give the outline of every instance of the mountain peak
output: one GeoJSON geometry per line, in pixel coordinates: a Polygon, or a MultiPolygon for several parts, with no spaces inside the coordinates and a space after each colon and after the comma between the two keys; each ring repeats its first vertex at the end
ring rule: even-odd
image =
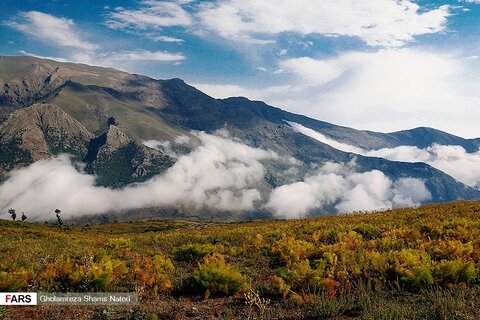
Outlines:
{"type": "Polygon", "coordinates": [[[113,125],[109,125],[108,132],[107,130],[106,136],[106,140],[105,147],[109,149],[109,150],[113,150],[117,149],[126,145],[130,142],[130,140],[117,126],[113,125]]]}

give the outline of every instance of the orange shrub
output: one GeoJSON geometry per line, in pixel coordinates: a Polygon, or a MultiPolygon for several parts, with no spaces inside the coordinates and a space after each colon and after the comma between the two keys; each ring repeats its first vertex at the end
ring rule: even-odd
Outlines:
{"type": "Polygon", "coordinates": [[[146,290],[155,294],[168,291],[173,287],[170,279],[168,273],[173,271],[174,267],[170,259],[162,255],[158,254],[152,258],[148,256],[136,256],[133,263],[133,268],[134,280],[136,285],[143,286],[146,290]]]}

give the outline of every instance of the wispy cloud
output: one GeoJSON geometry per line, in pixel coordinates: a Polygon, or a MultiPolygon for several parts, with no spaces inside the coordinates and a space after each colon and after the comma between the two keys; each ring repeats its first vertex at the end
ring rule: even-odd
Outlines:
{"type": "Polygon", "coordinates": [[[42,59],[46,59],[53,60],[61,62],[74,62],[71,60],[69,60],[65,58],[60,57],[44,56],[29,52],[23,51],[25,50],[20,50],[19,53],[21,53],[23,55],[30,56],[42,59]]]}
{"type": "Polygon", "coordinates": [[[316,131],[294,122],[287,122],[294,130],[310,137],[318,141],[331,146],[339,150],[352,153],[360,154],[364,154],[365,150],[345,143],[339,142],[324,135],[316,131]]]}
{"type": "Polygon", "coordinates": [[[161,42],[176,43],[181,43],[185,42],[185,40],[178,38],[167,36],[162,36],[150,35],[149,38],[155,41],[161,42]]]}
{"type": "Polygon", "coordinates": [[[414,1],[406,0],[399,1],[391,0],[344,0],[340,1],[284,0],[274,2],[250,0],[207,1],[193,4],[188,1],[171,1],[143,0],[137,8],[118,7],[107,13],[105,24],[112,29],[147,33],[152,30],[157,30],[170,27],[193,27],[194,33],[205,36],[211,36],[212,32],[228,41],[253,45],[262,45],[275,43],[275,36],[285,32],[302,36],[315,34],[331,37],[357,37],[370,46],[381,47],[399,47],[413,40],[416,36],[441,32],[445,30],[447,20],[450,15],[450,7],[446,5],[427,9],[422,7],[414,1]]]}
{"type": "Polygon", "coordinates": [[[434,144],[426,149],[420,149],[416,147],[409,146],[405,146],[394,148],[385,148],[368,152],[367,155],[380,157],[395,161],[412,162],[424,162],[450,175],[456,179],[474,188],[480,189],[480,151],[473,153],[468,153],[462,146],[442,145],[434,144]]]}
{"type": "Polygon", "coordinates": [[[154,61],[175,62],[184,60],[185,56],[181,53],[172,53],[164,51],[154,51],[154,52],[146,50],[137,50],[135,51],[128,51],[118,52],[109,53],[100,58],[101,64],[107,64],[111,62],[132,61],[154,61]]]}
{"type": "Polygon", "coordinates": [[[122,7],[115,8],[114,11],[107,14],[107,21],[105,22],[108,27],[114,29],[136,29],[145,30],[151,28],[159,28],[177,26],[189,26],[192,22],[192,20],[189,13],[182,8],[181,4],[174,1],[145,0],[140,2],[141,6],[140,8],[130,9],[122,7]]]}
{"type": "Polygon", "coordinates": [[[171,62],[180,63],[187,58],[181,53],[171,53],[164,51],[153,51],[143,50],[131,51],[96,53],[77,52],[69,55],[68,58],[44,56],[33,53],[20,50],[21,54],[35,57],[45,59],[55,60],[61,62],[83,63],[96,66],[113,67],[122,70],[126,70],[127,63],[132,63],[149,61],[164,62],[171,62]]]}
{"type": "MultiPolygon", "coordinates": [[[[58,52],[63,52],[64,56],[44,56],[22,50],[18,52],[36,57],[56,60],[62,62],[72,62],[111,67],[115,67],[124,70],[127,63],[130,65],[135,62],[148,61],[173,62],[177,63],[186,59],[185,55],[180,52],[154,51],[139,49],[134,50],[112,51],[106,51],[102,45],[83,40],[81,35],[85,33],[76,26],[73,20],[55,16],[37,11],[20,12],[14,19],[12,19],[5,23],[9,26],[27,34],[33,36],[46,44],[58,49],[68,49],[58,52]]],[[[158,36],[157,41],[174,42],[180,42],[184,40],[171,37],[166,37],[158,36]]]]}
{"type": "Polygon", "coordinates": [[[52,43],[60,47],[68,47],[86,50],[96,50],[99,46],[86,40],[82,37],[73,20],[61,17],[57,17],[52,15],[36,11],[29,11],[27,12],[21,12],[14,18],[4,23],[5,24],[35,38],[48,43],[52,43]]]}

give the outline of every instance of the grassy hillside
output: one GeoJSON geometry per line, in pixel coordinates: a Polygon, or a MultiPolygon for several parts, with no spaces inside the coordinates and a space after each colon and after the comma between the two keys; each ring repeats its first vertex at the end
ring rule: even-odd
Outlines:
{"type": "Polygon", "coordinates": [[[80,307],[42,307],[0,308],[0,315],[10,319],[64,319],[65,311],[79,319],[181,319],[185,318],[210,319],[472,319],[480,318],[480,263],[480,202],[459,202],[450,204],[425,206],[415,209],[403,209],[377,213],[285,221],[268,221],[228,224],[170,220],[63,227],[0,220],[0,291],[71,292],[96,291],[121,292],[137,292],[142,303],[134,308],[80,307]]]}

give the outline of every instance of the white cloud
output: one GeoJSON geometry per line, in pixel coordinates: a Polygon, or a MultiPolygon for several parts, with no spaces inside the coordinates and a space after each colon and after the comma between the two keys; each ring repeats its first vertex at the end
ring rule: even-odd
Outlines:
{"type": "Polygon", "coordinates": [[[382,157],[393,161],[416,162],[424,162],[446,173],[465,184],[475,188],[480,189],[480,151],[473,153],[467,153],[463,147],[459,146],[433,144],[433,145],[425,149],[420,149],[416,147],[409,146],[405,146],[394,148],[388,148],[367,152],[367,156],[373,156],[382,157]]]}
{"type": "Polygon", "coordinates": [[[122,70],[128,70],[133,71],[135,68],[135,63],[145,61],[170,62],[179,63],[187,58],[181,53],[172,53],[164,51],[153,51],[144,50],[128,51],[104,53],[84,52],[76,52],[69,55],[68,58],[60,57],[52,57],[39,55],[21,50],[19,52],[25,55],[31,56],[39,58],[55,60],[61,62],[65,62],[82,63],[95,66],[112,67],[122,70]]]}
{"type": "Polygon", "coordinates": [[[200,133],[196,133],[202,144],[189,154],[178,158],[177,162],[162,175],[157,176],[146,182],[129,186],[119,191],[95,186],[95,177],[78,171],[72,166],[68,157],[63,155],[47,160],[38,161],[28,167],[11,173],[9,179],[0,186],[0,208],[2,212],[10,207],[26,212],[28,216],[38,220],[47,218],[55,208],[60,208],[65,217],[98,213],[119,210],[168,205],[180,205],[238,211],[253,209],[256,202],[261,200],[260,192],[255,187],[264,180],[265,169],[260,161],[268,159],[279,159],[275,153],[253,148],[226,138],[200,133]]]}
{"type": "MultiPolygon", "coordinates": [[[[64,57],[56,57],[44,56],[20,50],[20,53],[40,58],[51,59],[62,62],[70,62],[109,67],[114,67],[124,70],[128,69],[135,71],[135,62],[148,61],[153,61],[172,62],[177,63],[186,59],[183,53],[178,52],[156,51],[152,51],[139,49],[116,52],[102,52],[102,48],[98,45],[82,40],[81,36],[82,32],[76,26],[73,20],[55,16],[40,12],[33,11],[19,13],[16,18],[7,22],[7,25],[37,38],[46,44],[65,49],[67,48],[72,49],[64,51],[64,57]]],[[[171,37],[163,36],[156,36],[152,35],[156,41],[175,42],[182,42],[183,40],[171,37]]]]}
{"type": "Polygon", "coordinates": [[[346,0],[332,1],[298,0],[265,1],[247,0],[229,0],[214,2],[202,3],[199,10],[196,14],[204,27],[215,32],[224,38],[233,40],[256,39],[257,35],[274,35],[286,32],[291,32],[303,35],[316,34],[358,37],[370,46],[384,46],[389,47],[400,46],[420,35],[443,32],[449,14],[449,6],[442,6],[429,10],[420,7],[417,3],[407,0],[346,0]]]}
{"type": "Polygon", "coordinates": [[[180,43],[185,42],[185,40],[178,38],[167,36],[160,36],[153,35],[149,36],[149,38],[155,41],[161,42],[176,43],[180,43]]]}
{"type": "Polygon", "coordinates": [[[256,94],[249,90],[237,85],[223,84],[210,84],[198,83],[194,83],[191,85],[211,96],[220,99],[229,97],[246,96],[250,97],[251,99],[255,99],[256,94]]]}
{"type": "Polygon", "coordinates": [[[265,207],[269,209],[277,216],[289,218],[297,218],[305,216],[310,210],[323,208],[330,205],[340,212],[368,211],[407,206],[414,206],[431,199],[431,195],[422,180],[410,178],[402,178],[393,182],[381,172],[377,170],[361,173],[355,172],[355,164],[351,163],[346,165],[331,163],[327,163],[319,169],[315,175],[306,177],[303,181],[281,186],[273,190],[265,207]]]}
{"type": "Polygon", "coordinates": [[[20,12],[15,19],[6,22],[7,25],[42,41],[52,43],[60,47],[68,47],[86,50],[93,50],[98,48],[97,45],[83,39],[80,32],[77,30],[73,20],[55,16],[37,11],[29,11],[27,12],[20,12]]]}
{"type": "Polygon", "coordinates": [[[322,85],[336,79],[342,75],[346,70],[347,65],[340,61],[337,63],[331,63],[331,61],[325,60],[317,60],[307,57],[301,57],[292,59],[284,60],[279,63],[279,66],[282,70],[295,75],[303,80],[308,86],[322,85]]]}
{"type": "Polygon", "coordinates": [[[128,9],[121,7],[115,8],[114,12],[109,13],[106,23],[107,26],[113,29],[126,29],[130,28],[144,30],[150,28],[158,28],[178,26],[189,26],[192,22],[189,13],[182,8],[182,3],[178,3],[174,1],[147,0],[139,2],[143,5],[137,9],[128,9]]]}
{"type": "Polygon", "coordinates": [[[463,147],[459,146],[432,144],[434,145],[424,149],[413,146],[401,146],[393,148],[384,148],[376,150],[366,150],[344,143],[338,142],[324,135],[297,123],[289,122],[294,130],[335,148],[342,151],[354,153],[366,156],[384,158],[392,161],[413,162],[424,162],[444,172],[465,184],[475,188],[480,189],[480,150],[474,153],[467,153],[463,147]]]}
{"type": "MultiPolygon", "coordinates": [[[[369,151],[360,149],[361,151],[357,153],[374,157],[379,157],[388,159],[393,161],[412,162],[423,162],[427,163],[431,158],[432,155],[430,154],[429,149],[421,149],[417,147],[413,146],[408,146],[406,145],[393,148],[384,148],[376,150],[371,150],[369,151]]],[[[448,147],[455,147],[453,146],[445,146],[448,147]]]]}
{"type": "Polygon", "coordinates": [[[185,56],[181,53],[172,53],[164,51],[154,51],[154,52],[146,50],[137,50],[133,51],[114,52],[107,54],[103,57],[100,57],[100,63],[104,65],[112,62],[133,61],[159,61],[170,62],[181,61],[185,59],[185,56]]]}

